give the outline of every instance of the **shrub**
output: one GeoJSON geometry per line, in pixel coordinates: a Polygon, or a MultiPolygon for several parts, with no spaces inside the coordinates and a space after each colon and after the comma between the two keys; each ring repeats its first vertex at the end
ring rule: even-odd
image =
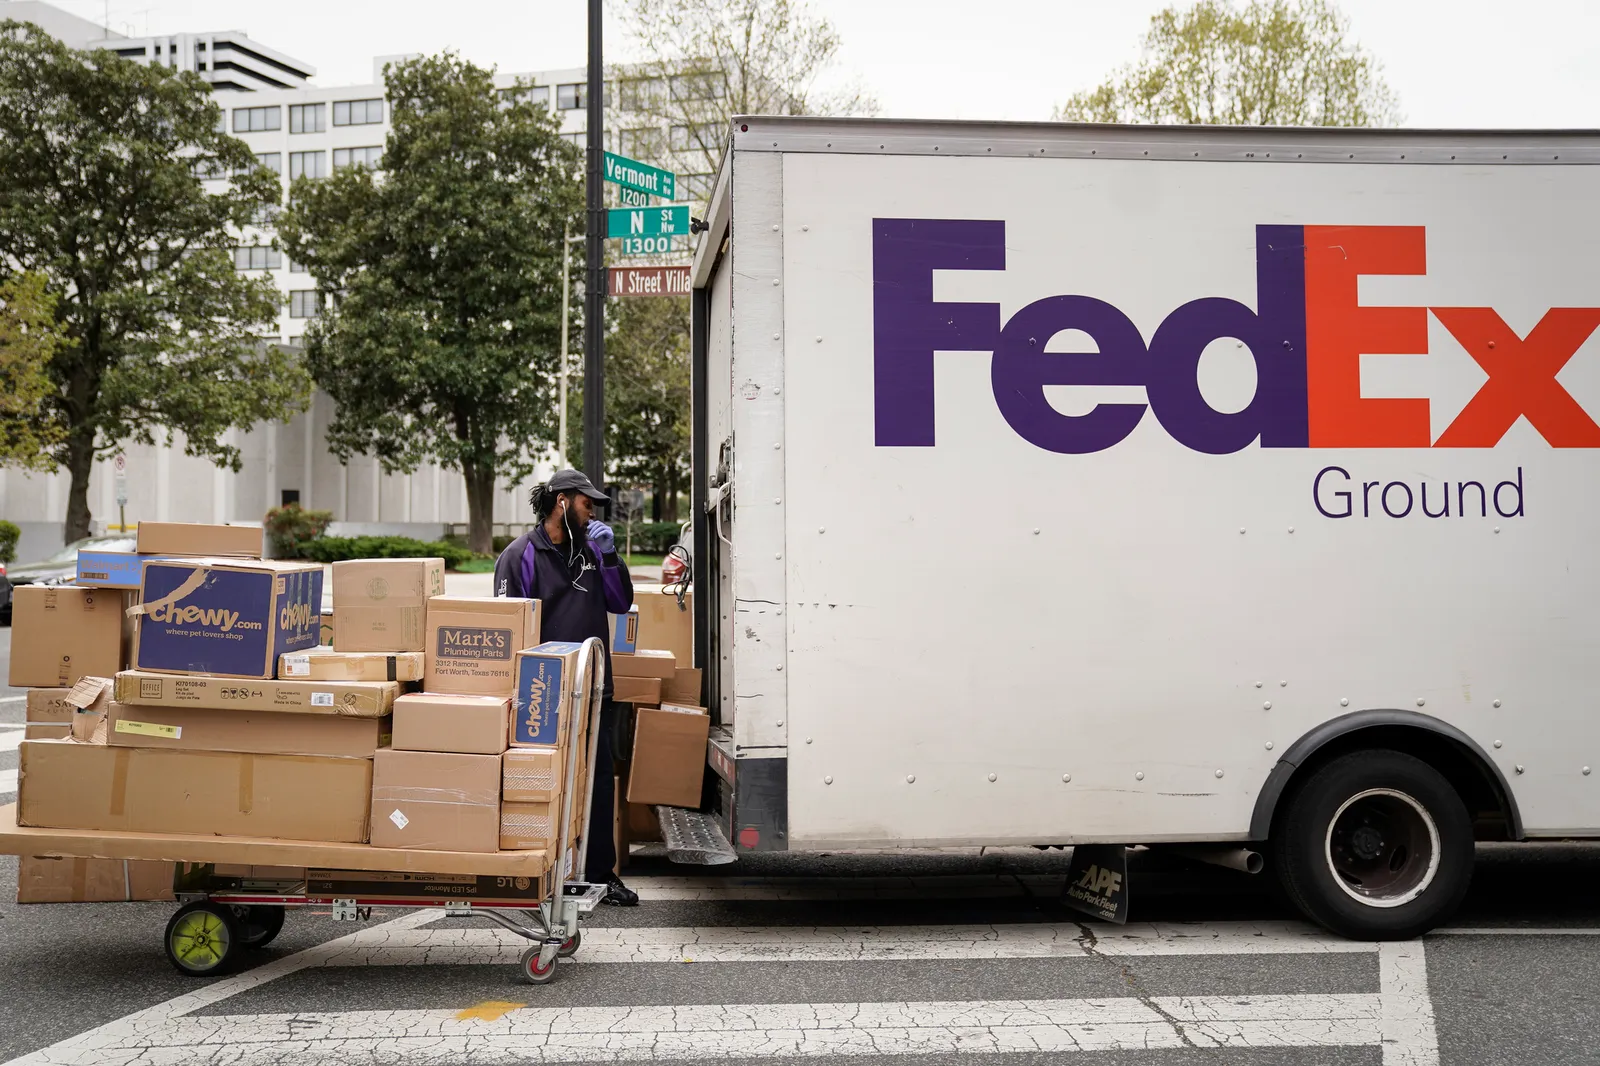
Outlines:
{"type": "Polygon", "coordinates": [[[9,521],[0,520],[0,563],[12,563],[15,559],[15,554],[21,531],[17,525],[9,521]]]}
{"type": "Polygon", "coordinates": [[[322,536],[303,545],[304,557],[324,563],[353,559],[439,557],[444,559],[448,569],[456,569],[475,557],[471,551],[442,541],[426,542],[407,537],[389,536],[327,537],[322,536]]]}
{"type": "MultiPolygon", "coordinates": [[[[632,530],[632,547],[635,554],[664,555],[677,540],[680,534],[680,522],[645,522],[634,524],[632,530]]],[[[626,523],[614,523],[613,527],[619,551],[624,550],[628,537],[628,529],[626,523]]]]}
{"type": "Polygon", "coordinates": [[[334,517],[330,511],[305,510],[296,502],[268,511],[264,523],[274,556],[286,559],[298,559],[306,557],[304,553],[307,544],[323,535],[334,517]]]}

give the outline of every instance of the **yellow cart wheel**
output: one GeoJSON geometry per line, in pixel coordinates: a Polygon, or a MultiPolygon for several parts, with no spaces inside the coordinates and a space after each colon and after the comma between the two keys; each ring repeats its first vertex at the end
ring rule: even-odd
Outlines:
{"type": "Polygon", "coordinates": [[[179,972],[191,976],[213,976],[227,972],[237,957],[241,939],[239,926],[230,908],[204,901],[188,904],[178,910],[168,923],[164,939],[164,947],[168,958],[179,972]]]}

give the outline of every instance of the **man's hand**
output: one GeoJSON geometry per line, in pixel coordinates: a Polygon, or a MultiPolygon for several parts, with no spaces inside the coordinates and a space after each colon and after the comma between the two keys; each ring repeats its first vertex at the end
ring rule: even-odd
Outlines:
{"type": "Polygon", "coordinates": [[[615,549],[615,539],[613,529],[597,519],[590,519],[586,528],[586,535],[588,542],[594,546],[597,552],[603,555],[613,553],[615,549]]]}

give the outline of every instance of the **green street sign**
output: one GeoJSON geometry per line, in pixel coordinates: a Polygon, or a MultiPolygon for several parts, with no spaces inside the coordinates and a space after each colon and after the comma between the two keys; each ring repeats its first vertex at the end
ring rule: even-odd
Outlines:
{"type": "Polygon", "coordinates": [[[607,236],[611,238],[623,238],[647,236],[688,234],[690,225],[689,208],[687,204],[674,206],[612,209],[608,211],[608,223],[607,236]]]}
{"type": "Polygon", "coordinates": [[[611,153],[607,151],[604,155],[604,180],[644,193],[660,197],[669,201],[675,199],[676,175],[671,172],[611,153]]]}
{"type": "Polygon", "coordinates": [[[643,193],[628,187],[619,187],[618,203],[624,206],[631,206],[642,207],[651,205],[652,198],[649,194],[643,193]]]}
{"type": "Polygon", "coordinates": [[[645,237],[628,237],[621,240],[621,256],[637,255],[654,255],[671,253],[675,251],[676,238],[669,236],[647,236],[645,237]]]}

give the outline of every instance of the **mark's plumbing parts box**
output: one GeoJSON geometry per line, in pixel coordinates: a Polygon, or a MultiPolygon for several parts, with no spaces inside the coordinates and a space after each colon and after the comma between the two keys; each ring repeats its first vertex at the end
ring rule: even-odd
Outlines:
{"type": "Polygon", "coordinates": [[[348,560],[332,564],[333,598],[339,618],[335,647],[340,652],[422,652],[425,648],[427,601],[444,593],[444,561],[439,558],[348,560]]]}
{"type": "MultiPolygon", "coordinates": [[[[504,598],[439,596],[430,599],[427,614],[427,638],[424,689],[431,693],[512,695],[515,684],[515,653],[539,644],[540,605],[538,600],[504,598]]],[[[345,615],[339,606],[339,635],[344,633],[345,615]]]]}
{"type": "Polygon", "coordinates": [[[512,747],[524,745],[555,746],[562,744],[568,734],[573,692],[579,681],[575,676],[582,644],[573,642],[547,642],[536,647],[518,652],[514,712],[509,741],[512,747]]]}
{"type": "Polygon", "coordinates": [[[135,633],[133,666],[140,670],[268,680],[274,677],[279,654],[316,647],[319,636],[323,573],[320,564],[220,559],[148,562],[144,567],[140,604],[131,610],[139,617],[135,633]]]}

